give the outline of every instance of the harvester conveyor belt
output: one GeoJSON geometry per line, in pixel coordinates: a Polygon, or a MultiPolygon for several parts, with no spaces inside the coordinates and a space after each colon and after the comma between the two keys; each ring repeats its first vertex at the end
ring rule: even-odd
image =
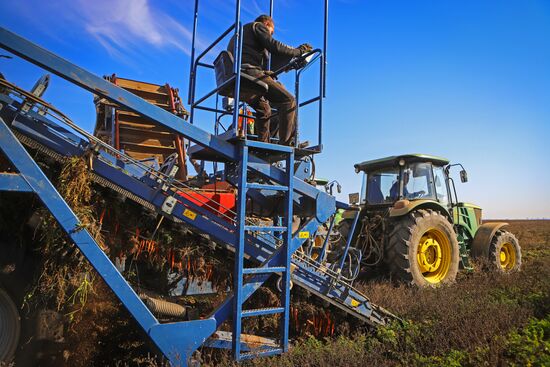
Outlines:
{"type": "MultiPolygon", "coordinates": [[[[17,139],[24,143],[47,153],[55,159],[73,156],[87,157],[89,167],[98,182],[177,222],[182,222],[201,233],[206,234],[215,240],[232,248],[237,240],[235,223],[203,209],[171,188],[172,183],[161,173],[150,169],[144,170],[123,154],[104,144],[100,144],[89,134],[77,129],[84,139],[32,109],[26,112],[21,111],[21,103],[8,95],[13,91],[24,99],[31,97],[21,91],[13,89],[0,95],[2,125],[11,127],[17,139]],[[162,178],[160,185],[152,185],[150,180],[142,180],[136,172],[162,178]],[[175,198],[170,211],[162,210],[163,206],[169,198],[175,198]],[[130,164],[124,165],[121,158],[126,158],[130,164]]],[[[157,107],[64,60],[0,27],[0,46],[94,93],[150,118],[195,142],[216,151],[234,161],[238,159],[235,147],[157,107]]],[[[294,256],[292,262],[296,267],[292,275],[294,283],[352,315],[366,322],[377,325],[383,324],[394,315],[372,304],[369,299],[337,276],[328,272],[299,256],[294,256]]],[[[300,232],[314,233],[335,212],[335,202],[334,198],[299,179],[294,177],[294,190],[316,203],[317,215],[311,218],[300,228],[300,232]]],[[[280,266],[283,257],[276,240],[248,234],[245,243],[245,252],[250,259],[261,263],[263,268],[280,266]]],[[[282,171],[259,159],[251,157],[250,168],[277,182],[282,181],[282,171]]],[[[231,316],[233,299],[229,297],[209,318],[217,328],[231,316]]],[[[271,274],[250,274],[243,289],[243,300],[247,298],[267,280],[271,274]]],[[[142,326],[169,359],[173,362],[175,350],[169,351],[162,347],[166,340],[156,340],[147,326],[140,322],[142,326]]],[[[290,253],[294,254],[306,240],[296,233],[290,244],[290,253]]],[[[173,348],[188,358],[194,350],[182,350],[175,341],[173,348]]],[[[0,147],[5,152],[5,141],[1,140],[0,147]]],[[[51,107],[46,103],[40,102],[46,109],[51,107]]],[[[129,309],[134,305],[122,302],[129,309]]],[[[139,297],[131,303],[140,303],[139,297]]],[[[188,348],[196,348],[195,342],[188,348]]],[[[112,289],[118,297],[117,289],[112,289]]],[[[95,268],[94,260],[89,258],[95,268]]]]}

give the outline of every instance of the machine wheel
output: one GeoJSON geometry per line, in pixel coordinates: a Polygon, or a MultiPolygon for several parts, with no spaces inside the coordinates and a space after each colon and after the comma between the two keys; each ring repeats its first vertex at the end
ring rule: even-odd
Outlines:
{"type": "Polygon", "coordinates": [[[418,210],[400,219],[396,224],[389,236],[388,245],[385,259],[393,276],[408,283],[423,287],[453,282],[457,275],[459,264],[459,247],[456,235],[451,224],[444,215],[432,210],[418,210]]]}
{"type": "Polygon", "coordinates": [[[18,344],[21,328],[21,323],[19,314],[16,306],[9,295],[0,287],[0,362],[10,362],[14,355],[18,344]]]}
{"type": "Polygon", "coordinates": [[[511,233],[503,230],[499,230],[492,239],[489,248],[489,260],[495,265],[498,270],[505,272],[509,272],[519,270],[521,263],[521,250],[518,239],[511,233]]]}

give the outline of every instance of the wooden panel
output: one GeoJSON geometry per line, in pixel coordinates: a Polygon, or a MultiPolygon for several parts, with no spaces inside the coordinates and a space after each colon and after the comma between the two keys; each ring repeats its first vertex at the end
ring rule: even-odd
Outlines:
{"type": "Polygon", "coordinates": [[[167,94],[164,86],[138,81],[127,79],[116,77],[116,84],[124,88],[134,89],[139,91],[143,91],[162,94],[166,95],[167,94]]]}
{"type": "MultiPolygon", "coordinates": [[[[176,152],[181,153],[181,147],[177,147],[178,136],[166,128],[158,125],[154,122],[135,113],[119,109],[115,107],[117,112],[119,144],[120,148],[124,150],[127,155],[139,160],[154,157],[158,160],[160,164],[170,155],[176,152]]],[[[116,77],[114,74],[113,76],[107,78],[110,80],[115,80],[115,84],[123,88],[145,100],[166,110],[172,112],[171,99],[172,91],[168,89],[165,85],[160,85],[116,77]]],[[[105,119],[105,115],[103,111],[104,105],[98,104],[98,113],[96,127],[96,134],[101,135],[106,134],[105,127],[100,125],[105,119]]],[[[179,165],[183,165],[177,175],[178,179],[185,179],[186,172],[185,161],[182,157],[179,165]]],[[[110,142],[113,146],[115,142],[110,142]]]]}

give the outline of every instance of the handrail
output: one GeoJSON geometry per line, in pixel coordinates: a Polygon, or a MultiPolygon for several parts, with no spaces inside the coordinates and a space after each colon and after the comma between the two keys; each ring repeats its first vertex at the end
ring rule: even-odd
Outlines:
{"type": "Polygon", "coordinates": [[[199,0],[195,0],[194,7],[194,17],[193,26],[191,52],[190,59],[191,57],[189,77],[188,100],[188,104],[189,106],[192,102],[191,98],[192,94],[192,88],[194,88],[195,81],[196,77],[194,68],[195,58],[195,46],[197,29],[198,21],[198,8],[199,0]]]}
{"type": "MultiPolygon", "coordinates": [[[[194,108],[197,103],[195,102],[196,84],[196,79],[198,67],[208,65],[201,62],[202,58],[206,56],[211,50],[235,28],[235,24],[233,24],[224,32],[198,56],[196,60],[192,60],[192,69],[190,79],[190,86],[189,90],[188,103],[190,106],[190,123],[194,123],[194,108]]],[[[217,90],[215,90],[205,98],[201,99],[201,102],[217,92],[217,90]]],[[[194,53],[194,44],[193,46],[193,55],[194,53]]],[[[193,39],[193,44],[195,42],[193,39]]]]}
{"type": "Polygon", "coordinates": [[[301,57],[305,59],[306,58],[310,56],[315,55],[305,66],[298,70],[297,71],[298,74],[300,74],[306,70],[320,58],[323,54],[322,50],[317,48],[312,50],[307,53],[303,54],[301,57]]]}
{"type": "Polygon", "coordinates": [[[301,56],[303,58],[316,54],[311,61],[307,63],[304,67],[296,71],[295,82],[295,93],[296,103],[298,107],[296,111],[296,141],[298,144],[299,132],[299,122],[298,118],[299,112],[299,108],[318,101],[319,102],[318,119],[318,142],[316,151],[320,152],[322,148],[322,132],[323,110],[323,100],[324,96],[323,89],[325,84],[324,81],[324,72],[323,68],[324,62],[324,55],[322,49],[315,49],[301,56]],[[319,91],[318,95],[304,102],[300,103],[300,80],[302,73],[311,67],[317,60],[320,60],[320,76],[319,91]]]}
{"type": "MultiPolygon", "coordinates": [[[[188,101],[190,105],[190,122],[194,123],[194,113],[196,109],[220,113],[218,106],[214,109],[199,105],[231,83],[235,83],[233,96],[235,100],[239,101],[241,82],[240,78],[241,72],[243,37],[240,9],[241,1],[236,0],[235,22],[218,37],[195,59],[196,32],[199,0],[195,0],[195,19],[193,32],[190,83],[188,101]],[[214,70],[213,65],[200,61],[232,31],[234,31],[234,75],[221,85],[200,98],[196,100],[197,75],[199,66],[214,70]]],[[[322,148],[323,106],[323,100],[326,95],[326,64],[328,20],[328,0],[324,0],[324,28],[322,48],[312,50],[299,57],[294,59],[288,64],[280,68],[273,73],[274,77],[292,68],[292,64],[312,55],[315,56],[304,67],[296,71],[295,92],[297,108],[296,115],[298,121],[298,112],[300,108],[315,102],[319,102],[318,113],[318,140],[314,150],[320,152],[322,148]],[[319,60],[319,95],[304,102],[299,102],[299,86],[301,75],[319,60]]],[[[246,138],[246,129],[238,129],[239,108],[232,111],[233,117],[232,125],[237,135],[246,138]]],[[[272,17],[274,0],[269,0],[269,13],[272,17]]],[[[296,141],[299,142],[298,138],[299,126],[296,120],[296,141]]]]}
{"type": "Polygon", "coordinates": [[[191,107],[193,108],[199,105],[199,104],[218,92],[219,91],[229,84],[235,80],[235,76],[233,76],[224,82],[218,87],[213,90],[192,104],[191,107]]]}

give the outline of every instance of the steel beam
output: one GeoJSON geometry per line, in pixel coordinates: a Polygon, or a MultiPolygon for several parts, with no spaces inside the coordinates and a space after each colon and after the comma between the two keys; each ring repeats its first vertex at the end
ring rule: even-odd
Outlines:
{"type": "MultiPolygon", "coordinates": [[[[238,161],[239,155],[235,146],[197,127],[169,112],[142,99],[134,94],[123,89],[97,76],[12,32],[0,26],[0,46],[12,53],[68,81],[101,97],[109,100],[134,112],[153,120],[169,129],[173,132],[179,134],[196,143],[212,150],[232,161],[238,161]]],[[[294,178],[294,184],[295,190],[315,200],[320,191],[300,179],[294,178]]],[[[273,166],[268,172],[282,179],[284,172],[273,166]]],[[[267,163],[251,154],[250,158],[251,162],[267,163]]],[[[335,210],[332,205],[331,212],[335,210]]]]}
{"type": "Polygon", "coordinates": [[[77,246],[110,288],[162,352],[170,361],[173,366],[186,365],[193,353],[215,330],[216,321],[212,318],[181,323],[165,324],[160,324],[103,251],[86,229],[82,228],[80,222],[74,213],[21,144],[1,117],[0,119],[0,148],[9,160],[19,172],[17,181],[24,180],[28,188],[34,192],[54,217],[63,231],[69,236],[73,243],[77,246]]]}

